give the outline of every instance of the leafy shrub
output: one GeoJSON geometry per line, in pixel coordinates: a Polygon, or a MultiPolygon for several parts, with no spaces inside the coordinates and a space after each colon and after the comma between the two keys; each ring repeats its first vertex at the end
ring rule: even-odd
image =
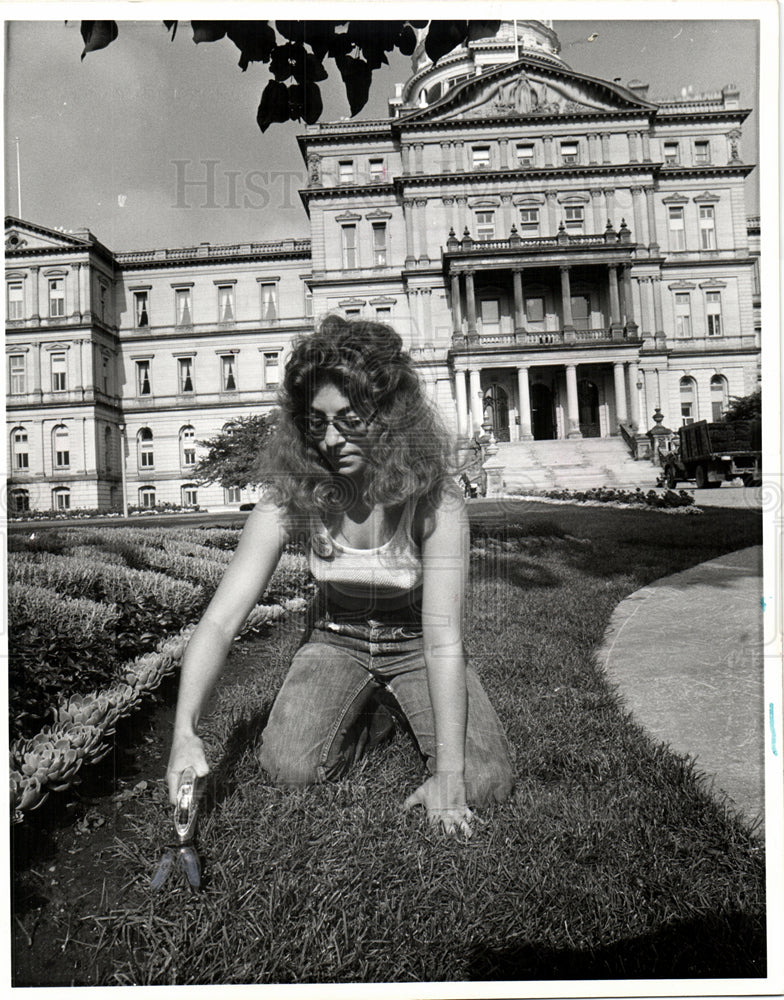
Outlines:
{"type": "Polygon", "coordinates": [[[638,487],[635,491],[604,487],[585,490],[553,489],[541,491],[526,491],[514,489],[509,491],[510,495],[522,495],[576,502],[609,503],[651,507],[660,509],[686,507],[694,504],[694,497],[684,489],[678,492],[667,490],[662,494],[652,489],[646,492],[638,487]]]}
{"type": "Polygon", "coordinates": [[[180,579],[192,580],[214,589],[217,587],[226,569],[226,563],[218,559],[204,558],[175,551],[149,546],[145,546],[139,551],[148,565],[174,575],[180,579]]]}

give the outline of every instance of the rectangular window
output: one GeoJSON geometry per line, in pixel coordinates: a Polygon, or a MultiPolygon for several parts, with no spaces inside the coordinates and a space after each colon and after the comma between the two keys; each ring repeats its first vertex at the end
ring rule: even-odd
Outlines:
{"type": "Polygon", "coordinates": [[[528,322],[540,322],[544,320],[544,300],[541,296],[525,298],[525,308],[526,318],[528,322]]]}
{"type": "Polygon", "coordinates": [[[26,430],[16,430],[13,435],[12,446],[13,444],[14,468],[18,471],[24,471],[29,469],[28,436],[26,430]]]}
{"type": "Polygon", "coordinates": [[[480,313],[483,331],[486,333],[496,333],[500,331],[500,304],[498,299],[482,299],[480,302],[480,313]]]}
{"type": "Polygon", "coordinates": [[[234,289],[233,285],[220,285],[218,288],[218,318],[220,323],[230,323],[234,321],[234,289]]]}
{"type": "Polygon", "coordinates": [[[478,210],[476,213],[476,232],[478,241],[485,241],[494,239],[495,235],[494,210],[478,210]]]}
{"type": "Polygon", "coordinates": [[[374,222],[372,225],[373,241],[373,254],[374,266],[378,267],[387,265],[387,226],[386,222],[374,222]]]}
{"type": "Polygon", "coordinates": [[[582,234],[584,223],[584,210],[583,206],[572,206],[568,205],[564,207],[564,221],[566,230],[570,233],[575,234],[582,234]]]}
{"type": "Polygon", "coordinates": [[[344,309],[344,314],[346,318],[351,319],[357,319],[361,317],[361,312],[360,308],[356,307],[348,307],[344,309]]]}
{"type": "Polygon", "coordinates": [[[702,250],[712,250],[716,249],[715,217],[714,207],[711,205],[699,205],[699,212],[700,244],[702,250]]]}
{"type": "Polygon", "coordinates": [[[134,307],[134,323],[137,328],[149,326],[149,307],[148,292],[145,290],[133,291],[134,307]]]}
{"type": "Polygon", "coordinates": [[[192,325],[191,304],[191,292],[190,288],[175,289],[176,324],[180,326],[185,326],[192,325]]]}
{"type": "Polygon", "coordinates": [[[65,317],[65,296],[64,279],[58,278],[49,280],[49,316],[53,318],[65,317]]]}
{"type": "Polygon", "coordinates": [[[681,409],[682,425],[685,426],[694,423],[693,412],[693,404],[689,402],[683,402],[681,405],[681,409]]]}
{"type": "Polygon", "coordinates": [[[58,489],[52,491],[53,500],[55,509],[62,510],[66,510],[70,509],[70,491],[67,489],[58,489]]]}
{"type": "Polygon", "coordinates": [[[357,267],[356,237],[356,224],[344,224],[342,227],[342,258],[343,268],[348,269],[352,269],[357,267]]]}
{"type": "Polygon", "coordinates": [[[579,157],[579,149],[578,142],[574,140],[569,140],[560,142],[560,148],[561,160],[563,164],[577,164],[579,157]]]}
{"type": "Polygon", "coordinates": [[[136,360],[136,392],[137,396],[146,396],[151,395],[150,360],[136,360]]]}
{"type": "Polygon", "coordinates": [[[51,392],[67,391],[66,357],[65,353],[53,353],[51,356],[51,392]]]}
{"type": "Polygon", "coordinates": [[[20,395],[26,393],[26,371],[25,356],[22,354],[18,355],[9,355],[8,361],[9,379],[9,387],[11,395],[20,395]]]}
{"type": "Polygon", "coordinates": [[[23,282],[9,282],[7,286],[7,318],[10,320],[23,320],[24,308],[23,282]]]}
{"type": "Polygon", "coordinates": [[[188,485],[182,487],[182,502],[183,506],[198,506],[198,490],[196,486],[188,485]]]}
{"type": "Polygon", "coordinates": [[[690,306],[690,294],[687,292],[679,292],[675,294],[675,324],[676,336],[680,338],[689,338],[692,334],[690,306]]]}
{"type": "Polygon", "coordinates": [[[152,487],[143,487],[139,489],[139,506],[147,509],[156,507],[156,498],[155,489],[152,487]]]}
{"type": "Polygon", "coordinates": [[[483,170],[490,169],[490,146],[476,146],[471,149],[472,159],[472,168],[478,170],[483,170]]]}
{"type": "Polygon", "coordinates": [[[539,235],[539,208],[520,208],[520,227],[522,235],[526,237],[534,237],[539,235]]]}
{"type": "Polygon", "coordinates": [[[534,166],[535,156],[535,148],[533,143],[516,143],[516,157],[519,166],[534,166]]]}
{"type": "Polygon", "coordinates": [[[223,355],[221,358],[221,390],[224,392],[236,391],[237,387],[236,380],[236,373],[235,364],[236,360],[234,355],[223,355]]]}
{"type": "Polygon", "coordinates": [[[579,329],[590,329],[590,301],[588,295],[578,294],[571,296],[571,307],[573,323],[579,329]]]}
{"type": "Polygon", "coordinates": [[[694,164],[705,164],[710,163],[710,142],[706,140],[699,140],[694,142],[694,164]]]}
{"type": "Polygon", "coordinates": [[[264,352],[263,356],[264,380],[264,384],[265,388],[275,388],[279,383],[280,377],[279,352],[264,352]]]}
{"type": "Polygon", "coordinates": [[[354,184],[354,164],[352,160],[346,160],[344,161],[339,161],[338,168],[338,176],[339,184],[344,185],[354,184]]]}
{"type": "Polygon", "coordinates": [[[371,182],[380,182],[386,180],[386,172],[383,158],[373,158],[369,160],[369,178],[371,182]]]}
{"type": "Polygon", "coordinates": [[[706,297],[707,331],[709,336],[717,337],[722,335],[721,294],[717,291],[708,291],[706,297]]]}
{"type": "Polygon", "coordinates": [[[389,322],[391,317],[391,306],[376,306],[375,311],[376,319],[381,323],[389,322]]]}
{"type": "Polygon", "coordinates": [[[670,247],[671,251],[681,251],[685,249],[684,207],[680,206],[670,206],[668,211],[669,219],[670,247]]]}
{"type": "Polygon", "coordinates": [[[226,504],[237,503],[241,503],[241,488],[236,486],[224,488],[224,501],[226,504]]]}
{"type": "Polygon", "coordinates": [[[194,391],[193,374],[193,358],[178,358],[178,387],[180,393],[190,393],[194,391]]]}
{"type": "Polygon", "coordinates": [[[313,315],[313,296],[310,290],[306,288],[304,292],[304,316],[311,319],[313,315]]]}
{"type": "Polygon", "coordinates": [[[680,162],[680,154],[679,143],[676,141],[665,141],[663,144],[663,159],[665,164],[676,165],[680,162]]]}

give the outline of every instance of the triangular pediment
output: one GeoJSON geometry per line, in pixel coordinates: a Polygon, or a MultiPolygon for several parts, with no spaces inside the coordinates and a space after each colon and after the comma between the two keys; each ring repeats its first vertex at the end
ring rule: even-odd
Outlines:
{"type": "Polygon", "coordinates": [[[11,217],[6,217],[5,224],[5,244],[6,252],[22,252],[36,250],[72,250],[83,249],[92,242],[83,237],[37,225],[11,217]]]}
{"type": "Polygon", "coordinates": [[[489,117],[533,117],[603,112],[607,113],[637,111],[644,115],[656,110],[657,106],[641,99],[624,87],[525,57],[517,61],[489,70],[458,85],[429,107],[401,116],[401,125],[449,120],[466,120],[489,117]]]}

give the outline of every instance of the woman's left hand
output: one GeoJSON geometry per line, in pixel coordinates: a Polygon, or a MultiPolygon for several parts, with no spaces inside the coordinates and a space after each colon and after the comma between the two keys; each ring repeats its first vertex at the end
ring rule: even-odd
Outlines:
{"type": "Polygon", "coordinates": [[[402,808],[406,811],[417,805],[422,805],[426,810],[429,822],[433,825],[441,825],[447,834],[461,833],[466,837],[471,837],[473,832],[471,825],[474,816],[466,803],[464,780],[452,774],[436,774],[423,783],[420,787],[405,800],[402,808]]]}

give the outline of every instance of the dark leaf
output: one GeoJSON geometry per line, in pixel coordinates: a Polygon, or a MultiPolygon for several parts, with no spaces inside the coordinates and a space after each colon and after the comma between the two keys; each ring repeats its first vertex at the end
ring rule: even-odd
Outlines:
{"type": "Polygon", "coordinates": [[[239,65],[244,72],[250,62],[268,62],[277,44],[277,38],[274,30],[267,21],[235,21],[227,23],[227,35],[239,49],[241,54],[239,65]]]}
{"type": "Polygon", "coordinates": [[[271,123],[290,121],[288,89],[285,84],[275,80],[270,80],[263,91],[257,114],[257,122],[262,132],[266,131],[271,123]]]}
{"type": "Polygon", "coordinates": [[[468,21],[468,40],[477,40],[489,37],[495,37],[499,30],[501,25],[501,20],[494,20],[490,21],[468,21]]]}
{"type": "Polygon", "coordinates": [[[174,41],[176,34],[178,25],[178,21],[165,21],[163,22],[167,30],[171,32],[171,40],[174,41]]]}
{"type": "Polygon", "coordinates": [[[82,37],[85,44],[81,56],[82,61],[88,52],[99,50],[107,46],[118,37],[118,27],[115,21],[82,21],[80,28],[82,37]]]}
{"type": "Polygon", "coordinates": [[[351,56],[347,56],[335,60],[343,80],[352,116],[358,113],[366,104],[372,79],[372,71],[365,61],[351,56]]]}
{"type": "MultiPolygon", "coordinates": [[[[320,61],[331,51],[331,47],[335,44],[336,34],[336,29],[343,26],[347,22],[317,21],[308,21],[305,25],[305,41],[310,47],[315,57],[320,61]]],[[[340,37],[345,37],[342,32],[340,37]]],[[[347,54],[348,48],[344,52],[347,54]]]]}
{"type": "Polygon", "coordinates": [[[275,26],[279,34],[291,42],[296,42],[301,44],[304,40],[306,27],[306,22],[298,20],[284,20],[275,20],[275,26]]]}
{"type": "Polygon", "coordinates": [[[323,108],[322,100],[319,88],[315,83],[310,82],[301,85],[296,84],[289,87],[289,102],[291,119],[302,119],[308,124],[313,124],[320,118],[323,108]]]}
{"type": "Polygon", "coordinates": [[[227,22],[219,21],[191,21],[191,25],[193,33],[193,41],[198,44],[204,42],[213,42],[225,37],[228,26],[227,22]]]}
{"type": "Polygon", "coordinates": [[[293,75],[294,67],[296,60],[299,55],[304,55],[304,50],[299,43],[289,42],[278,46],[272,54],[269,65],[270,71],[274,78],[279,81],[285,81],[293,75]]]}
{"type": "Polygon", "coordinates": [[[467,21],[437,21],[430,21],[430,25],[425,42],[425,51],[434,64],[443,56],[450,52],[466,40],[468,29],[467,21]]]}
{"type": "Polygon", "coordinates": [[[404,56],[408,56],[412,55],[415,49],[417,41],[415,31],[410,25],[405,25],[398,37],[397,46],[399,50],[404,56]]]}

